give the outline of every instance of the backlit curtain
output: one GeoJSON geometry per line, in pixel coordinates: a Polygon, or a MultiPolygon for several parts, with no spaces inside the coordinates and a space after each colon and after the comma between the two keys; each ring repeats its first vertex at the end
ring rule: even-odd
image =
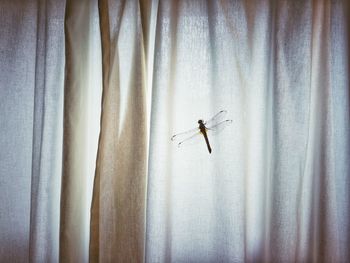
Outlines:
{"type": "Polygon", "coordinates": [[[59,256],[60,262],[88,262],[89,257],[90,213],[93,184],[100,126],[102,81],[101,42],[98,9],[98,1],[67,1],[65,11],[65,79],[63,149],[61,203],[59,256]]]}
{"type": "Polygon", "coordinates": [[[347,33],[344,1],[159,1],[155,38],[148,178],[146,262],[346,262],[349,258],[349,90],[347,33]],[[211,138],[213,152],[209,155],[204,144],[180,150],[168,140],[172,134],[194,127],[198,119],[210,117],[224,108],[234,123],[218,135],[211,138]]]}
{"type": "Polygon", "coordinates": [[[350,176],[349,5],[347,0],[267,1],[240,0],[200,1],[189,0],[173,1],[158,0],[16,1],[5,0],[0,3],[0,205],[0,262],[317,262],[348,262],[350,255],[350,176]],[[195,128],[198,120],[209,118],[224,109],[232,123],[218,134],[208,135],[213,151],[209,155],[204,141],[180,148],[169,139],[173,134],[195,128]]]}
{"type": "Polygon", "coordinates": [[[99,2],[100,20],[100,26],[102,41],[103,67],[103,92],[101,114],[101,128],[91,211],[90,262],[142,262],[144,257],[146,174],[147,155],[146,144],[146,76],[145,51],[140,3],[136,1],[113,1],[103,0],[99,2]]]}

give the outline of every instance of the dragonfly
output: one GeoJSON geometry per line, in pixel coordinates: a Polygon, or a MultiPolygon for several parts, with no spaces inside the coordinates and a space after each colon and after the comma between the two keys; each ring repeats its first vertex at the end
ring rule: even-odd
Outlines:
{"type": "Polygon", "coordinates": [[[171,137],[171,140],[177,143],[178,147],[182,147],[182,146],[190,143],[196,140],[197,137],[203,136],[208,150],[209,154],[211,154],[212,150],[211,146],[209,142],[208,134],[219,132],[234,121],[225,118],[227,112],[226,110],[222,110],[211,118],[209,120],[205,121],[201,119],[198,120],[198,127],[187,131],[176,134],[171,137]]]}

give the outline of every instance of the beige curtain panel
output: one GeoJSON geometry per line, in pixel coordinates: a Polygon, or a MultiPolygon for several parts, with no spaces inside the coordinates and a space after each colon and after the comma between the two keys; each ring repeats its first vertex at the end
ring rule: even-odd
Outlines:
{"type": "Polygon", "coordinates": [[[89,0],[83,1],[25,0],[3,0],[0,4],[0,262],[278,262],[350,262],[350,44],[350,3],[346,0],[262,0],[202,0],[89,0]],[[206,138],[200,133],[198,120],[204,120],[206,138]]]}

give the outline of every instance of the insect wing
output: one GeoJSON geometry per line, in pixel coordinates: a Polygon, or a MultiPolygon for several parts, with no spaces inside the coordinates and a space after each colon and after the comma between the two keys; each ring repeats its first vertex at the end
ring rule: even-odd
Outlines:
{"type": "Polygon", "coordinates": [[[219,112],[210,119],[205,122],[204,121],[204,125],[208,128],[208,127],[212,127],[218,124],[223,121],[224,121],[225,117],[227,113],[227,111],[226,110],[222,110],[219,112]]]}
{"type": "Polygon", "coordinates": [[[200,135],[200,131],[199,128],[195,128],[190,130],[176,134],[171,137],[171,140],[175,143],[180,147],[186,140],[187,143],[189,139],[192,138],[196,137],[196,135],[200,135]]]}
{"type": "Polygon", "coordinates": [[[225,120],[223,121],[222,121],[212,126],[206,127],[207,131],[210,133],[214,133],[216,134],[220,132],[228,126],[234,122],[231,120],[225,120]]]}
{"type": "Polygon", "coordinates": [[[200,144],[198,143],[203,143],[203,137],[200,131],[199,130],[191,136],[187,138],[186,138],[178,143],[178,147],[185,147],[200,144]]]}

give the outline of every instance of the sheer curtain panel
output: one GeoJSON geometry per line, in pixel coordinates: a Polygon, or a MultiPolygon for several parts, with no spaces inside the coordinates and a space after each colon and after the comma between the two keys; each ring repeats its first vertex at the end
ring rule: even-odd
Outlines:
{"type": "Polygon", "coordinates": [[[88,262],[90,218],[90,213],[92,194],[92,188],[94,177],[98,142],[101,107],[102,75],[102,68],[101,45],[98,5],[98,1],[81,1],[67,0],[65,16],[65,56],[66,60],[65,69],[64,125],[63,150],[61,203],[60,232],[60,262],[88,262]]]}
{"type": "Polygon", "coordinates": [[[349,258],[349,192],[350,182],[349,153],[349,66],[347,10],[347,1],[159,1],[155,34],[148,181],[146,255],[146,262],[347,262],[349,258]],[[207,118],[224,109],[228,111],[233,124],[211,139],[213,154],[208,154],[204,143],[182,149],[168,141],[172,134],[194,127],[198,118],[207,118]]]}
{"type": "Polygon", "coordinates": [[[142,262],[144,257],[145,210],[147,149],[146,132],[146,91],[145,50],[143,33],[142,10],[139,1],[120,1],[100,0],[99,4],[103,62],[103,90],[101,122],[101,128],[91,213],[90,262],[142,262]]]}
{"type": "Polygon", "coordinates": [[[316,262],[350,262],[350,176],[349,0],[216,0],[124,0],[48,1],[2,0],[0,7],[0,262],[316,262]],[[209,134],[212,152],[208,153],[204,139],[180,148],[169,139],[176,133],[198,127],[198,119],[206,119],[225,109],[232,124],[216,134],[209,134]]]}
{"type": "Polygon", "coordinates": [[[65,1],[15,1],[5,0],[0,2],[0,156],[0,262],[58,262],[58,246],[60,207],[61,164],[62,156],[62,127],[64,65],[64,30],[63,26],[65,1]]]}

